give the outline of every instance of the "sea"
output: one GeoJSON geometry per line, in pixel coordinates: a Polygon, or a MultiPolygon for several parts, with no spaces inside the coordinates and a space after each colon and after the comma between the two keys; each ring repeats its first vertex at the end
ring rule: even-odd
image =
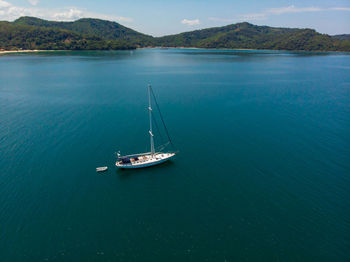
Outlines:
{"type": "MultiPolygon", "coordinates": [[[[164,49],[140,49],[131,51],[95,51],[20,53],[0,56],[0,260],[5,262],[50,261],[316,261],[350,261],[350,53],[234,50],[164,49]],[[162,165],[138,170],[119,170],[115,167],[116,153],[129,154],[150,151],[147,84],[151,84],[174,147],[165,149],[179,152],[174,159],[162,165]],[[98,174],[95,167],[108,166],[108,171],[98,174]]],[[[159,135],[155,132],[156,146],[167,140],[162,131],[162,123],[158,121],[159,135]]]]}

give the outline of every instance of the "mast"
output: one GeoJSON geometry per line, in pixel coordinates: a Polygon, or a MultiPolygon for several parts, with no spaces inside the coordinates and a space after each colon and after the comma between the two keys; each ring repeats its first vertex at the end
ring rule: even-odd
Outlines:
{"type": "Polygon", "coordinates": [[[148,92],[149,108],[148,106],[149,113],[150,129],[149,131],[150,137],[151,155],[152,153],[152,156],[155,152],[154,146],[154,142],[152,128],[152,115],[151,98],[151,85],[148,85],[148,92]]]}

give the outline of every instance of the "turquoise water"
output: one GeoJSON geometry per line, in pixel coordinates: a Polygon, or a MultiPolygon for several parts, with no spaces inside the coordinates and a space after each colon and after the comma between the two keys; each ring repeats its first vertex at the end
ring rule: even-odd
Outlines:
{"type": "Polygon", "coordinates": [[[153,49],[121,52],[73,52],[7,55],[0,58],[0,261],[350,261],[350,56],[342,53],[275,52],[265,51],[159,50],[153,49]],[[147,103],[147,83],[152,84],[171,136],[180,153],[173,161],[160,166],[140,170],[116,171],[114,152],[133,153],[149,150],[147,103]],[[105,173],[95,173],[95,167],[106,165],[111,168],[105,173]]]}

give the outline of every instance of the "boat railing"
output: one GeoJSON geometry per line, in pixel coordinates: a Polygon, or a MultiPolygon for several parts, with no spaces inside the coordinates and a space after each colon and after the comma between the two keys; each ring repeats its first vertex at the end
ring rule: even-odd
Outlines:
{"type": "Polygon", "coordinates": [[[146,153],[135,154],[129,155],[120,156],[119,159],[126,158],[131,158],[139,156],[144,156],[145,155],[152,154],[150,152],[146,152],[146,153]]]}

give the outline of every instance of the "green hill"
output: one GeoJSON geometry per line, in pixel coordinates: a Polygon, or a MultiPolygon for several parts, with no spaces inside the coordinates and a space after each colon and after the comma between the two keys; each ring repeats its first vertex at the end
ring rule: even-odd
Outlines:
{"type": "Polygon", "coordinates": [[[160,37],[154,37],[143,34],[114,22],[89,18],[80,19],[73,22],[63,22],[49,21],[33,17],[22,17],[12,22],[0,22],[0,49],[32,49],[97,50],[131,49],[136,47],[153,46],[176,47],[218,48],[241,49],[260,49],[283,50],[328,51],[350,51],[350,42],[347,35],[331,36],[319,33],[312,29],[279,28],[264,26],[259,26],[244,22],[220,27],[216,27],[160,37]]]}
{"type": "Polygon", "coordinates": [[[340,40],[350,40],[350,34],[342,34],[338,35],[333,35],[332,38],[340,40]]]}
{"type": "Polygon", "coordinates": [[[154,37],[143,34],[114,22],[99,19],[87,18],[80,19],[73,22],[65,22],[49,21],[33,17],[22,17],[14,21],[14,24],[28,25],[44,27],[51,28],[56,28],[69,30],[78,33],[97,36],[106,40],[123,40],[127,41],[132,44],[140,46],[150,45],[153,44],[154,37]]]}
{"type": "Polygon", "coordinates": [[[316,51],[320,50],[324,51],[331,50],[335,50],[350,51],[350,47],[349,43],[335,39],[328,35],[318,33],[314,30],[310,29],[301,29],[279,28],[264,26],[257,26],[246,22],[225,26],[199,30],[161,37],[157,39],[157,43],[161,46],[176,47],[182,46],[187,47],[212,48],[262,49],[283,50],[299,50],[316,51]]]}
{"type": "Polygon", "coordinates": [[[136,46],[124,40],[105,40],[100,37],[92,35],[82,34],[67,30],[49,27],[43,27],[5,22],[0,22],[0,49],[10,50],[25,49],[54,50],[108,50],[131,49],[135,49],[136,46]]]}

